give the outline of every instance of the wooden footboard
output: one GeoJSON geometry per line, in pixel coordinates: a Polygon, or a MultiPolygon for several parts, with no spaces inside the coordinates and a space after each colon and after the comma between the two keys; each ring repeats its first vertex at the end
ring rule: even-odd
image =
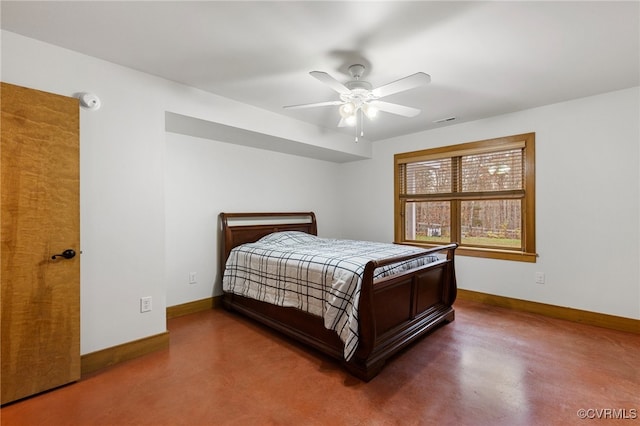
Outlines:
{"type": "Polygon", "coordinates": [[[457,243],[428,250],[428,254],[437,253],[444,253],[446,257],[438,261],[398,274],[376,280],[372,279],[374,270],[378,267],[404,259],[388,259],[383,262],[369,262],[366,267],[362,286],[358,313],[359,317],[359,346],[348,368],[355,375],[367,381],[376,375],[389,357],[414,341],[445,322],[454,321],[454,310],[452,306],[457,292],[454,263],[454,255],[457,243]]]}
{"type": "MultiPolygon", "coordinates": [[[[442,324],[454,320],[454,310],[452,306],[456,297],[456,283],[454,263],[454,255],[457,243],[434,248],[423,254],[369,262],[365,268],[358,310],[359,322],[359,345],[354,355],[348,362],[343,359],[343,344],[336,333],[324,327],[323,319],[293,308],[273,305],[229,293],[224,294],[223,302],[225,307],[241,313],[327,354],[341,361],[352,374],[365,381],[369,381],[378,374],[389,357],[442,324]],[[441,259],[423,266],[394,275],[374,280],[374,269],[388,264],[440,252],[441,259]]],[[[238,227],[237,231],[227,223],[228,218],[243,217],[280,217],[278,213],[240,214],[229,214],[221,213],[223,243],[223,267],[230,250],[237,245],[254,241],[274,231],[273,225],[252,225],[248,227],[238,227]]],[[[304,230],[315,235],[317,230],[314,213],[283,213],[284,217],[293,216],[308,216],[310,221],[306,226],[296,221],[289,229],[286,224],[279,223],[276,230],[304,230]]]]}

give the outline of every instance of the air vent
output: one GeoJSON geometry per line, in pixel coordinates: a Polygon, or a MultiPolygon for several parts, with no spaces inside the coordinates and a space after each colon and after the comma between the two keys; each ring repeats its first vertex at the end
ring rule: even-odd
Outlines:
{"type": "Polygon", "coordinates": [[[457,118],[455,117],[446,117],[448,118],[437,119],[439,120],[434,120],[433,123],[441,123],[455,120],[457,118]]]}

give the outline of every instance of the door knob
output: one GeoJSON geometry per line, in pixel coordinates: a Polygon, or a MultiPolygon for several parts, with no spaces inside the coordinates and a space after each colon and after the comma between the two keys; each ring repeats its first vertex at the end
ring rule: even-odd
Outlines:
{"type": "Polygon", "coordinates": [[[75,250],[71,249],[65,249],[61,254],[57,254],[52,256],[52,259],[56,259],[58,257],[62,257],[66,259],[70,259],[74,257],[75,257],[76,253],[75,250]]]}

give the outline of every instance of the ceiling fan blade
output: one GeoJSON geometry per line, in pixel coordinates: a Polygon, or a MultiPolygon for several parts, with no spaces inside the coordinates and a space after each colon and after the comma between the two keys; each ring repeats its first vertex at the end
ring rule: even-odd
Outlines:
{"type": "Polygon", "coordinates": [[[392,103],[381,101],[377,101],[371,101],[370,105],[378,109],[378,110],[406,117],[414,117],[418,115],[422,110],[415,108],[392,103]]]}
{"type": "Polygon", "coordinates": [[[431,77],[427,73],[419,72],[403,78],[379,87],[371,91],[373,95],[379,98],[411,89],[427,84],[431,81],[431,77]]]}
{"type": "Polygon", "coordinates": [[[337,80],[325,72],[317,71],[313,71],[309,73],[309,74],[330,87],[337,92],[341,94],[348,94],[352,92],[349,89],[337,80]]]}
{"type": "Polygon", "coordinates": [[[284,106],[283,108],[288,109],[299,109],[316,107],[327,106],[334,106],[343,104],[345,102],[341,101],[337,100],[338,101],[332,101],[313,103],[284,106]]]}

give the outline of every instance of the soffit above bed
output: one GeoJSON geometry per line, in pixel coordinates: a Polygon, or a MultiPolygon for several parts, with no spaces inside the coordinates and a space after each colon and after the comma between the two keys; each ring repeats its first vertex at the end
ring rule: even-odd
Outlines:
{"type": "Polygon", "coordinates": [[[170,112],[165,112],[165,131],[190,136],[272,151],[338,163],[342,163],[367,159],[368,157],[341,151],[334,150],[289,139],[253,131],[215,122],[170,112]]]}

